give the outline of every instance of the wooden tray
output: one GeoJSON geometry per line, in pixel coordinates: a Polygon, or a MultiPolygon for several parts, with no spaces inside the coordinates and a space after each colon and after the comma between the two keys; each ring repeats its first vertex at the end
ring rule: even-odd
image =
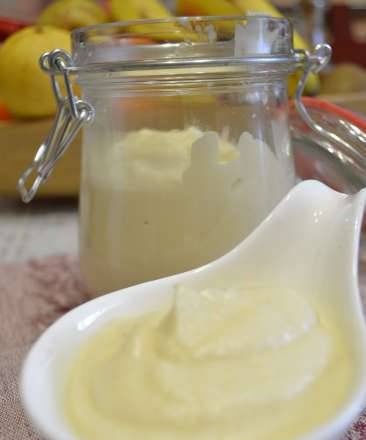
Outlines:
{"type": "MultiPolygon", "coordinates": [[[[24,169],[29,166],[39,146],[45,138],[51,127],[53,119],[49,119],[36,121],[24,121],[20,120],[8,122],[0,122],[0,152],[1,164],[0,187],[0,196],[6,196],[17,197],[18,195],[16,187],[18,178],[24,169]]],[[[81,135],[79,135],[68,149],[64,156],[59,162],[54,172],[49,179],[46,185],[42,186],[39,192],[39,197],[60,197],[77,196],[79,191],[80,150],[81,142],[81,135]]]]}

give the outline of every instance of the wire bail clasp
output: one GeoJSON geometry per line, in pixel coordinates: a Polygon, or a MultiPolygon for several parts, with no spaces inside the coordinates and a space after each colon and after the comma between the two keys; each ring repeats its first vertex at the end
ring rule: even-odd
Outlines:
{"type": "Polygon", "coordinates": [[[311,53],[307,51],[297,51],[297,53],[302,58],[303,70],[303,74],[297,86],[294,102],[297,110],[303,120],[311,129],[322,137],[334,143],[345,145],[345,141],[336,134],[327,130],[315,121],[311,116],[301,98],[303,94],[307,79],[311,73],[318,73],[326,66],[327,66],[331,58],[332,50],[330,45],[326,44],[321,44],[316,46],[313,52],[311,53]]]}
{"type": "Polygon", "coordinates": [[[53,170],[56,163],[62,156],[77,134],[83,123],[93,122],[95,113],[93,107],[88,103],[80,99],[74,95],[72,86],[69,75],[69,69],[72,65],[72,60],[70,55],[66,52],[60,49],[43,54],[40,59],[40,66],[50,77],[52,87],[57,103],[57,111],[53,125],[47,137],[38,149],[32,163],[22,174],[18,181],[18,188],[23,202],[28,203],[34,198],[41,184],[47,181],[53,170]],[[57,78],[61,73],[66,93],[64,97],[62,93],[59,80],[57,78]],[[32,173],[36,173],[36,176],[28,189],[26,184],[32,173]]]}

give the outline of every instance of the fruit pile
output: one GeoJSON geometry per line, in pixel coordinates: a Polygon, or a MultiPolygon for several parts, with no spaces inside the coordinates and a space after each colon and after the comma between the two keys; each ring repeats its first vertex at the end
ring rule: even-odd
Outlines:
{"type": "MultiPolygon", "coordinates": [[[[144,18],[159,18],[170,17],[174,14],[169,10],[158,0],[108,0],[99,2],[95,0],[55,0],[41,12],[36,23],[16,31],[0,46],[0,119],[19,118],[39,118],[52,116],[56,110],[56,105],[47,75],[40,69],[38,61],[41,54],[56,48],[60,48],[70,51],[70,43],[69,32],[76,28],[111,21],[123,21],[144,18]]],[[[266,0],[177,0],[175,15],[244,15],[249,12],[262,13],[279,17],[279,12],[266,0]]],[[[311,93],[317,92],[318,84],[318,77],[312,76],[307,86],[307,91],[311,93]]],[[[293,40],[296,48],[307,48],[306,44],[296,32],[293,40]]],[[[290,92],[293,92],[295,81],[290,82],[290,92]]]]}

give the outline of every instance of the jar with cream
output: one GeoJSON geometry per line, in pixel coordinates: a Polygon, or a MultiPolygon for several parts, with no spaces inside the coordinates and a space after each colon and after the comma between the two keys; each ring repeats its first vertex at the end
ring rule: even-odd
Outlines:
{"type": "Polygon", "coordinates": [[[40,182],[48,176],[53,166],[82,122],[93,122],[84,126],[80,202],[80,262],[83,276],[92,296],[192,269],[214,260],[231,249],[252,231],[294,184],[295,178],[289,135],[287,100],[287,78],[301,63],[320,62],[321,56],[310,59],[308,54],[293,50],[291,24],[284,19],[253,15],[248,17],[206,18],[193,17],[131,22],[94,26],[73,31],[73,57],[59,51],[44,55],[41,64],[51,75],[53,82],[57,84],[56,73],[62,73],[66,84],[70,75],[75,74],[83,95],[83,100],[74,97],[70,86],[65,98],[58,92],[60,110],[58,118],[67,128],[58,144],[54,160],[46,161],[38,171],[40,182]]]}

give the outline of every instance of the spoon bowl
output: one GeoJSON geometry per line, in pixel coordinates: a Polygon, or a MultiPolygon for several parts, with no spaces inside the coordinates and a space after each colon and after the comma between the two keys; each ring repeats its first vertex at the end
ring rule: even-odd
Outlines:
{"type": "Polygon", "coordinates": [[[63,419],[59,396],[68,363],[80,345],[101,327],[116,317],[128,317],[137,316],[157,309],[172,297],[176,285],[180,284],[197,289],[212,287],[227,287],[238,281],[247,285],[274,286],[299,291],[310,296],[320,304],[332,305],[347,332],[347,339],[355,359],[354,380],[347,399],[338,413],[327,422],[301,437],[301,440],[340,440],[354,419],[362,410],[366,401],[366,332],[357,278],[358,252],[363,212],[366,198],[366,190],[350,196],[336,192],[316,181],[307,181],[297,185],[248,238],[227,254],[215,261],[195,270],[135,286],[100,297],[82,305],[67,314],[50,327],[33,346],[24,364],[21,379],[21,398],[27,414],[34,425],[45,438],[52,440],[77,440],[63,419]]]}

